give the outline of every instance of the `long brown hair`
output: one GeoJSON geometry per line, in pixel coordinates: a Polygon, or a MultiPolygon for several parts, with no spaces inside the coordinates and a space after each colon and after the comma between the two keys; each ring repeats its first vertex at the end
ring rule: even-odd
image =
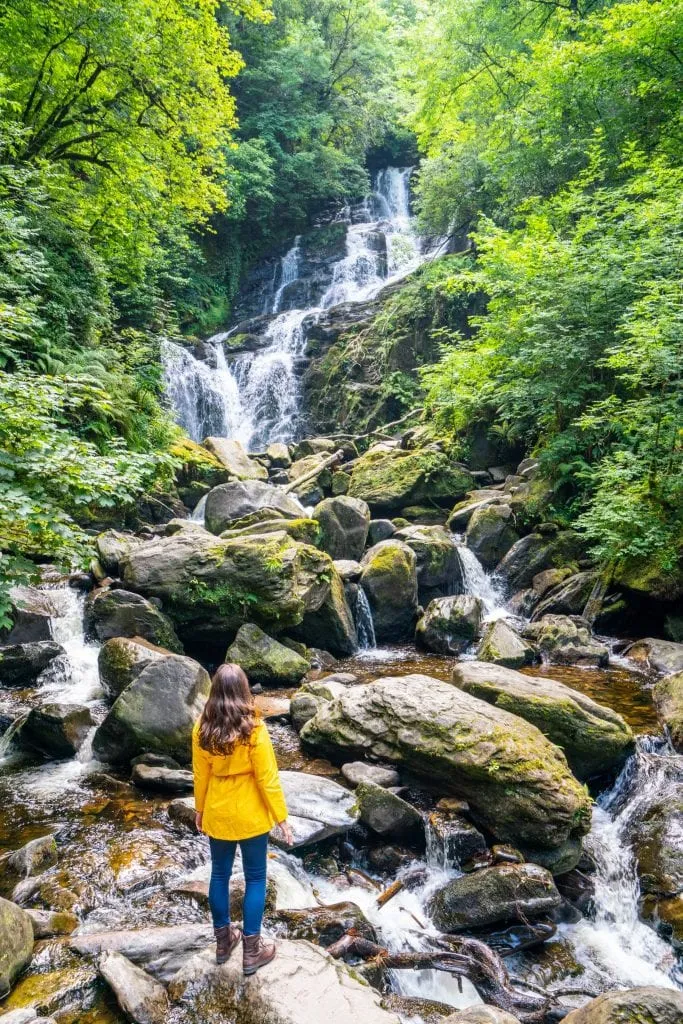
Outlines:
{"type": "Polygon", "coordinates": [[[199,735],[199,745],[212,754],[230,755],[238,742],[248,742],[254,729],[258,722],[258,715],[255,708],[247,677],[238,664],[226,663],[218,667],[213,677],[210,693],[200,720],[199,735]]]}

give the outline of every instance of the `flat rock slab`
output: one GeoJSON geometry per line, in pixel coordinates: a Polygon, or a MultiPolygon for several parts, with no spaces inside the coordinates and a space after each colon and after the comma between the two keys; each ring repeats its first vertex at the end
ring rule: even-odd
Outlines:
{"type": "Polygon", "coordinates": [[[224,1018],[242,1024],[253,1021],[266,1021],[270,1024],[319,1024],[323,1018],[341,1024],[400,1024],[398,1015],[381,1008],[381,995],[369,986],[360,982],[345,965],[330,958],[322,949],[304,941],[279,940],[277,958],[246,981],[242,975],[241,960],[236,957],[217,968],[212,948],[190,959],[171,982],[169,990],[172,999],[190,1003],[207,1020],[224,1018]]]}
{"type": "Polygon", "coordinates": [[[111,951],[104,954],[100,959],[99,968],[100,973],[113,992],[119,1005],[127,1017],[139,1024],[164,1024],[169,1010],[168,996],[164,987],[144,971],[119,953],[111,951]]]}
{"type": "Polygon", "coordinates": [[[213,928],[208,924],[192,924],[124,930],[114,930],[73,935],[69,943],[71,949],[83,955],[94,956],[107,952],[116,952],[146,970],[158,979],[166,981],[176,973],[189,956],[213,942],[213,928]]]}
{"type": "MultiPolygon", "coordinates": [[[[294,837],[293,848],[318,842],[327,837],[347,831],[356,823],[359,814],[354,795],[333,780],[301,772],[282,771],[280,777],[289,812],[289,819],[294,837]]],[[[284,846],[279,830],[274,829],[271,837],[277,845],[284,846]]]]}

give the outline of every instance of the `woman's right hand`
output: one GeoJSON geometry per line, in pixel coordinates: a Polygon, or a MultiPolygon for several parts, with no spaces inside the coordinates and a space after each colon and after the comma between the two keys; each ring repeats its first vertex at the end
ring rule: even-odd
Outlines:
{"type": "Polygon", "coordinates": [[[287,819],[283,820],[285,821],[280,822],[278,826],[282,833],[285,840],[287,846],[294,846],[294,841],[292,831],[287,819]]]}
{"type": "Polygon", "coordinates": [[[201,833],[202,831],[202,813],[195,811],[195,825],[198,832],[201,833]]]}

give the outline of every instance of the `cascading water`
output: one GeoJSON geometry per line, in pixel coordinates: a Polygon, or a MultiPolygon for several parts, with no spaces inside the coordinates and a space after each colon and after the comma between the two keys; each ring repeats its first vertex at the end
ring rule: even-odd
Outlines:
{"type": "Polygon", "coordinates": [[[258,351],[238,354],[228,367],[222,343],[231,332],[216,335],[207,342],[213,346],[215,368],[197,359],[183,347],[167,341],[161,344],[166,392],[179,422],[195,441],[210,435],[237,438],[250,450],[260,450],[273,441],[288,441],[296,436],[300,415],[300,392],[297,365],[304,353],[306,338],[303,321],[343,302],[360,302],[373,298],[382,287],[416,269],[431,253],[423,252],[411,222],[409,191],[412,168],[387,168],[377,173],[373,192],[363,205],[360,222],[347,225],[346,255],[333,266],[331,282],[316,304],[303,309],[285,309],[288,289],[301,277],[301,236],[281,259],[277,279],[268,290],[265,312],[277,314],[264,332],[269,344],[258,351]]]}
{"type": "Polygon", "coordinates": [[[376,648],[376,640],[372,612],[365,592],[361,586],[358,585],[354,601],[353,613],[360,650],[367,650],[376,648]]]}
{"type": "Polygon", "coordinates": [[[462,542],[461,538],[456,537],[455,542],[462,571],[463,581],[466,593],[481,600],[483,607],[485,621],[492,621],[510,616],[504,606],[504,597],[501,589],[497,586],[495,581],[484,569],[474,553],[462,542]]]}

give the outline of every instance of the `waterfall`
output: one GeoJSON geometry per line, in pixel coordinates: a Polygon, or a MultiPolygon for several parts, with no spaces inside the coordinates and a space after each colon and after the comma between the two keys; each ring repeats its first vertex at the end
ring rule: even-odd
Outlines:
{"type": "Polygon", "coordinates": [[[333,265],[330,283],[316,304],[303,309],[287,309],[286,289],[300,279],[302,267],[300,235],[281,260],[274,280],[267,288],[266,312],[277,314],[266,329],[267,346],[256,352],[238,354],[228,367],[223,346],[228,330],[209,339],[215,354],[215,368],[195,358],[187,349],[165,340],[162,344],[165,389],[178,421],[193,439],[200,440],[209,435],[226,436],[239,440],[250,450],[262,449],[275,440],[287,442],[295,438],[300,425],[300,391],[298,365],[307,344],[303,321],[343,302],[360,302],[373,298],[382,287],[416,269],[429,255],[422,252],[410,218],[410,181],[413,168],[386,168],[375,175],[374,190],[362,206],[362,222],[347,225],[345,255],[333,265]]]}
{"type": "Polygon", "coordinates": [[[58,613],[51,620],[54,640],[62,645],[67,655],[66,660],[58,659],[41,675],[42,691],[46,698],[58,702],[83,704],[92,702],[103,696],[99,681],[98,660],[99,645],[86,641],[84,633],[84,608],[85,596],[82,592],[67,586],[50,590],[50,597],[58,613]]]}
{"type": "Polygon", "coordinates": [[[374,626],[371,609],[365,592],[359,584],[356,590],[356,594],[354,602],[353,613],[359,645],[362,650],[367,650],[376,648],[376,640],[374,626]]]}
{"type": "Polygon", "coordinates": [[[492,621],[509,616],[504,607],[504,596],[492,577],[486,573],[476,556],[459,538],[455,538],[455,542],[462,571],[463,581],[466,593],[481,600],[483,607],[485,621],[492,621]]]}
{"type": "Polygon", "coordinates": [[[208,495],[204,495],[199,501],[195,507],[190,517],[191,521],[204,526],[205,520],[205,511],[208,495]]]}

